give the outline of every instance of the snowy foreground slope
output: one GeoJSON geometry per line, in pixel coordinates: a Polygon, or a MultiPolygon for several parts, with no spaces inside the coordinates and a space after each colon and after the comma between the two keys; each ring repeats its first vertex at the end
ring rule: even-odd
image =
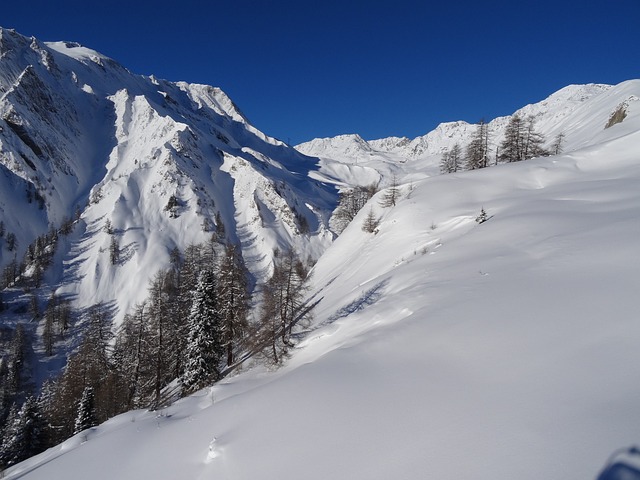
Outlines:
{"type": "MultiPolygon", "coordinates": [[[[130,479],[376,479],[525,479],[573,480],[594,478],[613,449],[640,441],[637,425],[640,420],[640,329],[637,300],[640,289],[640,155],[640,107],[632,101],[625,121],[606,130],[591,131],[593,143],[563,155],[421,180],[403,186],[403,197],[394,208],[382,209],[374,198],[371,204],[381,220],[377,235],[361,231],[366,208],[319,259],[313,274],[316,321],[303,336],[290,361],[279,371],[249,370],[158,412],[138,411],[119,416],[7,471],[7,479],[130,479]],[[491,218],[480,225],[475,220],[483,207],[491,218]]],[[[610,104],[591,110],[589,120],[606,122],[610,104]]],[[[639,82],[625,84],[627,93],[640,94],[639,82]]]]}

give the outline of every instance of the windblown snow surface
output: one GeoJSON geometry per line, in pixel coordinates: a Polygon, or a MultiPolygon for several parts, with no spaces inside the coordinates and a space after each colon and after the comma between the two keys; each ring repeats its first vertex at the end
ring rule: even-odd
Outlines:
{"type": "MultiPolygon", "coordinates": [[[[252,368],[158,412],[134,411],[117,417],[6,471],[9,479],[269,479],[511,479],[580,480],[594,478],[613,449],[640,442],[640,332],[638,300],[640,289],[640,104],[630,100],[624,122],[605,130],[604,125],[617,101],[608,91],[580,115],[590,139],[561,155],[469,172],[430,177],[401,185],[402,197],[394,208],[381,208],[378,201],[382,192],[370,202],[381,221],[376,235],[361,230],[367,206],[319,260],[313,272],[315,317],[284,367],[277,371],[252,368]],[[490,219],[479,225],[475,219],[483,207],[490,219]]],[[[640,96],[640,82],[631,81],[614,88],[625,97],[640,96]]]]}

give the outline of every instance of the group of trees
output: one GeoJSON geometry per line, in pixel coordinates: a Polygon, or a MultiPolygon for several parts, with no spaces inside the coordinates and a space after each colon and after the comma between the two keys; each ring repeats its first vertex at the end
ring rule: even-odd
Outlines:
{"type": "MultiPolygon", "coordinates": [[[[357,214],[378,191],[378,186],[373,184],[368,186],[359,186],[345,189],[340,192],[338,206],[335,211],[332,220],[334,228],[339,235],[355,217],[357,214]]],[[[385,190],[379,202],[380,206],[384,208],[389,208],[395,206],[401,195],[401,191],[397,178],[394,174],[390,184],[385,190]]],[[[362,225],[362,229],[369,233],[373,233],[377,228],[379,224],[379,220],[372,206],[362,225]]]]}
{"type": "Polygon", "coordinates": [[[26,290],[40,287],[45,273],[52,263],[60,235],[67,235],[71,233],[74,224],[79,218],[81,211],[77,210],[74,219],[68,217],[64,218],[59,228],[50,225],[48,232],[41,235],[28,245],[21,262],[17,257],[18,246],[16,236],[12,233],[5,233],[4,224],[0,220],[0,240],[4,235],[7,249],[14,253],[14,257],[4,268],[0,276],[0,290],[11,286],[20,287],[26,290]]]}
{"type": "Polygon", "coordinates": [[[211,384],[250,357],[259,357],[271,363],[281,362],[294,344],[292,336],[296,324],[310,317],[311,307],[305,303],[309,276],[309,264],[301,260],[293,249],[274,252],[273,274],[261,288],[260,312],[252,312],[248,283],[249,277],[239,249],[233,245],[224,245],[213,242],[190,246],[183,252],[173,249],[169,268],[158,271],[149,285],[147,298],[126,315],[119,330],[112,332],[113,312],[109,306],[100,303],[82,312],[72,312],[69,303],[52,293],[43,315],[43,343],[46,355],[53,350],[53,338],[69,327],[71,317],[76,315],[83,330],[82,340],[59,377],[44,383],[38,397],[30,396],[20,383],[25,347],[24,329],[18,325],[11,346],[11,356],[0,361],[0,382],[3,408],[1,421],[0,466],[9,466],[115,415],[134,408],[160,408],[175,390],[184,395],[211,384]]]}
{"type": "Polygon", "coordinates": [[[338,234],[342,232],[355,217],[364,206],[378,191],[378,187],[374,184],[366,186],[358,186],[341,190],[339,194],[339,198],[338,205],[333,215],[332,220],[334,229],[338,234]]]}
{"type": "MultiPolygon", "coordinates": [[[[526,160],[536,157],[562,153],[563,133],[558,134],[549,150],[544,149],[545,137],[535,129],[535,118],[531,116],[524,118],[516,114],[511,117],[505,129],[505,137],[495,150],[494,163],[503,162],[508,163],[526,160]]],[[[462,170],[473,170],[488,167],[490,163],[490,150],[491,142],[488,125],[482,120],[477,126],[468,145],[464,149],[457,143],[450,149],[445,150],[442,156],[440,167],[442,173],[451,173],[462,170]]]]}

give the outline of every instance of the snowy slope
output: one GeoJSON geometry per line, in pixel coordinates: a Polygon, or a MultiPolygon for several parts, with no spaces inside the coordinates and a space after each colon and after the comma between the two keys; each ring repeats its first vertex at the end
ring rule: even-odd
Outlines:
{"type": "MultiPolygon", "coordinates": [[[[376,172],[379,180],[394,174],[405,175],[409,178],[422,178],[439,173],[439,164],[444,151],[450,149],[457,143],[463,148],[467,145],[476,130],[476,126],[463,121],[441,123],[433,131],[414,139],[395,137],[366,141],[357,135],[342,135],[337,137],[316,139],[296,146],[299,151],[323,159],[322,170],[329,178],[335,177],[345,165],[358,165],[360,169],[367,168],[376,172]]],[[[525,118],[532,116],[536,119],[536,129],[546,137],[548,147],[552,144],[557,134],[564,133],[564,152],[583,147],[599,140],[590,136],[593,132],[602,130],[609,116],[618,104],[636,100],[632,83],[626,82],[617,86],[595,84],[567,86],[538,103],[525,106],[513,113],[525,118]],[[591,118],[594,111],[598,112],[597,118],[591,118]]],[[[488,124],[491,152],[502,142],[510,116],[493,119],[488,124]]],[[[375,178],[376,174],[370,171],[368,178],[375,178]]],[[[355,184],[347,178],[345,184],[355,184]]]]}
{"type": "MultiPolygon", "coordinates": [[[[272,373],[253,368],[159,412],[133,412],[115,418],[7,471],[7,478],[172,479],[176,478],[279,479],[512,479],[593,479],[613,449],[638,442],[640,383],[640,330],[636,297],[640,287],[640,256],[638,252],[640,189],[640,102],[630,101],[626,120],[604,131],[603,124],[620,98],[604,96],[588,110],[582,109],[582,125],[598,125],[597,131],[571,133],[595,139],[587,146],[562,155],[481,170],[426,178],[401,187],[404,195],[395,207],[383,209],[374,197],[371,202],[381,221],[376,235],[361,231],[364,210],[322,256],[314,269],[313,300],[319,300],[315,321],[284,368],[272,373]],[[474,221],[483,207],[491,218],[483,224],[474,221]]],[[[626,95],[640,95],[640,81],[617,86],[626,95]]]]}
{"type": "Polygon", "coordinates": [[[240,244],[248,266],[257,281],[271,272],[274,248],[295,247],[316,259],[333,240],[327,221],[336,201],[336,188],[309,177],[317,168],[318,160],[307,157],[253,127],[224,92],[217,88],[133,75],[115,61],[76,43],[62,42],[44,43],[24,37],[12,30],[0,29],[0,217],[7,231],[17,235],[18,250],[11,252],[0,238],[0,267],[22,256],[34,238],[78,213],[81,218],[65,251],[59,254],[58,272],[46,294],[57,287],[59,294],[72,294],[78,309],[102,301],[116,306],[116,322],[146,295],[146,285],[155,272],[168,264],[170,250],[205,241],[223,224],[229,241],[240,244]],[[120,245],[120,260],[112,266],[109,252],[113,237],[120,245]],[[178,204],[168,209],[173,196],[178,204]],[[112,235],[105,227],[110,222],[112,235]]]}

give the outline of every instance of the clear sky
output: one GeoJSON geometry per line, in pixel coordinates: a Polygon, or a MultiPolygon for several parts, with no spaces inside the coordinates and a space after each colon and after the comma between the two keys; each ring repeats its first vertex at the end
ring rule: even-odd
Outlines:
{"type": "Polygon", "coordinates": [[[134,73],[219,86],[227,92],[254,125],[266,133],[294,144],[320,137],[359,132],[366,140],[394,135],[412,137],[425,134],[442,121],[465,120],[471,122],[506,115],[526,104],[539,101],[565,85],[577,83],[615,83],[640,76],[640,0],[432,1],[327,0],[319,1],[290,0],[130,1],[11,0],[0,6],[0,25],[44,41],[73,40],[117,60],[134,73]]]}

